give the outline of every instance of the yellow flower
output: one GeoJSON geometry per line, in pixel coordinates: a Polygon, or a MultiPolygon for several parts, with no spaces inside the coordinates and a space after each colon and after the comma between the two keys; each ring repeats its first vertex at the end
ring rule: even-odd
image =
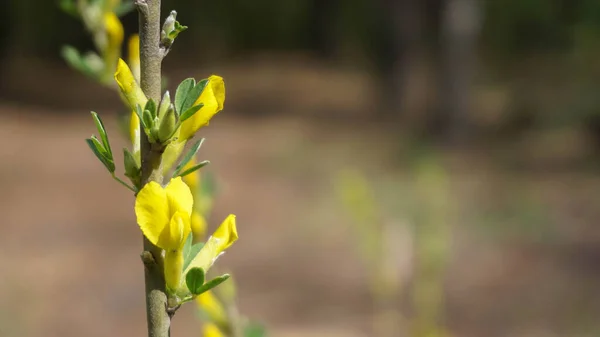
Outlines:
{"type": "Polygon", "coordinates": [[[124,36],[124,32],[123,27],[119,19],[115,13],[111,12],[107,12],[104,16],[104,26],[106,30],[108,42],[108,49],[119,49],[123,41],[124,36]]]}
{"type": "Polygon", "coordinates": [[[227,321],[227,315],[225,309],[221,303],[213,293],[212,291],[208,291],[201,294],[196,297],[196,301],[199,307],[202,311],[208,315],[209,321],[213,322],[221,326],[226,325],[227,321]]]}
{"type": "Polygon", "coordinates": [[[131,110],[135,112],[136,105],[140,104],[139,105],[143,108],[148,100],[139,85],[127,64],[121,59],[119,59],[114,77],[120,89],[122,95],[128,104],[131,110]]]}
{"type": "Polygon", "coordinates": [[[223,109],[223,106],[225,98],[225,87],[223,78],[215,75],[213,75],[208,78],[208,83],[200,96],[194,104],[195,105],[202,103],[204,106],[189,119],[182,123],[180,135],[179,137],[180,141],[184,141],[194,136],[195,133],[202,127],[207,125],[213,116],[223,109]]]}
{"type": "Polygon", "coordinates": [[[186,240],[191,231],[190,217],[192,212],[193,198],[189,188],[180,177],[171,180],[165,189],[156,182],[150,182],[143,187],[136,197],[135,208],[137,222],[145,237],[152,243],[158,247],[165,250],[164,271],[167,288],[174,291],[180,287],[181,281],[181,273],[183,265],[183,256],[182,251],[186,240]]]}
{"type": "Polygon", "coordinates": [[[207,322],[203,324],[203,331],[202,336],[205,337],[225,337],[225,336],[215,324],[208,322],[207,322]]]}
{"type": "Polygon", "coordinates": [[[129,131],[133,149],[132,153],[135,155],[136,153],[140,151],[141,143],[140,125],[140,121],[139,118],[135,112],[131,112],[130,122],[130,126],[129,131]]]}
{"type": "Polygon", "coordinates": [[[110,74],[114,71],[117,65],[117,59],[119,58],[121,46],[123,41],[124,35],[123,26],[115,13],[111,12],[104,13],[104,25],[106,33],[107,43],[103,51],[103,56],[105,64],[106,70],[105,74],[110,78],[110,74]]]}
{"type": "Polygon", "coordinates": [[[140,62],[139,39],[139,34],[134,34],[129,38],[128,45],[128,62],[134,77],[139,84],[140,81],[140,62]]]}
{"type": "Polygon", "coordinates": [[[191,269],[195,267],[202,268],[205,272],[208,271],[215,261],[223,251],[230,247],[238,238],[235,215],[230,214],[207,241],[198,254],[191,262],[184,272],[185,275],[191,269]]]}

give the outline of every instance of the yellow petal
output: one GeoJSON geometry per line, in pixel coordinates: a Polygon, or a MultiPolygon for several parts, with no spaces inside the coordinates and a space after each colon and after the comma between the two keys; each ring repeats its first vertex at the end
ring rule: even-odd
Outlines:
{"type": "Polygon", "coordinates": [[[164,230],[169,224],[171,220],[171,216],[166,192],[157,182],[150,182],[141,189],[136,198],[135,205],[135,212],[138,224],[142,232],[147,239],[155,245],[159,242],[159,238],[164,230]]]}
{"type": "Polygon", "coordinates": [[[202,311],[208,315],[209,321],[214,322],[219,325],[226,325],[227,319],[227,315],[225,310],[223,306],[213,293],[212,291],[208,291],[201,294],[196,297],[196,301],[199,307],[202,311]]]}
{"type": "Polygon", "coordinates": [[[171,214],[175,214],[177,212],[184,212],[188,218],[191,216],[193,204],[193,197],[190,189],[183,181],[181,177],[171,179],[168,185],[165,189],[171,214]]]}
{"type": "Polygon", "coordinates": [[[207,241],[198,254],[191,262],[183,274],[186,274],[192,268],[197,267],[201,268],[205,271],[208,271],[220,254],[234,243],[238,238],[237,230],[236,226],[235,215],[230,214],[207,241]]]}
{"type": "MultiPolygon", "coordinates": [[[[183,177],[183,181],[188,185],[193,194],[197,194],[200,178],[200,171],[196,171],[183,177]]],[[[193,158],[182,168],[181,172],[183,172],[191,168],[197,164],[197,161],[195,157],[191,157],[193,158]]]]}
{"type": "Polygon", "coordinates": [[[120,21],[115,13],[111,12],[107,12],[104,16],[104,23],[108,39],[108,45],[109,49],[115,49],[120,47],[123,41],[124,35],[123,27],[120,21]]]}
{"type": "Polygon", "coordinates": [[[131,115],[129,132],[130,130],[130,136],[133,148],[133,153],[138,152],[140,149],[141,144],[140,141],[140,121],[136,113],[132,111],[131,115]]]}
{"type": "Polygon", "coordinates": [[[193,235],[193,243],[195,243],[203,241],[206,233],[207,224],[205,219],[201,214],[196,211],[192,211],[191,222],[191,228],[193,235]]]}
{"type": "Polygon", "coordinates": [[[236,225],[236,218],[234,214],[230,214],[217,229],[212,236],[214,239],[218,240],[217,247],[217,253],[220,253],[228,248],[238,239],[238,235],[236,225]]]}
{"type": "Polygon", "coordinates": [[[223,109],[225,97],[225,85],[222,77],[213,75],[208,78],[208,83],[200,96],[194,104],[195,105],[202,103],[203,107],[190,118],[184,122],[181,127],[180,138],[182,141],[190,138],[202,127],[207,125],[213,116],[223,109]]]}
{"type": "Polygon", "coordinates": [[[203,324],[203,332],[202,336],[205,337],[225,337],[225,336],[215,324],[208,322],[207,322],[203,324]]]}
{"type": "Polygon", "coordinates": [[[106,44],[101,49],[105,67],[104,79],[110,80],[110,76],[115,70],[120,53],[124,35],[123,27],[117,16],[112,12],[106,12],[104,15],[104,26],[106,34],[106,44]]]}
{"type": "Polygon", "coordinates": [[[131,110],[135,110],[137,104],[143,107],[146,105],[147,99],[134,77],[130,69],[126,63],[122,59],[118,59],[117,69],[114,76],[117,83],[121,91],[122,96],[125,98],[131,110]]]}
{"type": "Polygon", "coordinates": [[[129,38],[128,45],[128,60],[132,73],[134,77],[139,84],[140,81],[140,62],[139,39],[139,34],[134,34],[129,38]]]}
{"type": "Polygon", "coordinates": [[[167,287],[171,292],[175,292],[181,285],[183,261],[183,257],[182,250],[175,250],[171,251],[166,251],[164,261],[164,272],[165,282],[167,287]]]}
{"type": "Polygon", "coordinates": [[[190,233],[191,229],[190,222],[190,215],[182,211],[177,211],[172,217],[169,222],[169,225],[163,229],[159,236],[158,240],[155,245],[167,251],[174,251],[181,250],[187,237],[190,233]]]}

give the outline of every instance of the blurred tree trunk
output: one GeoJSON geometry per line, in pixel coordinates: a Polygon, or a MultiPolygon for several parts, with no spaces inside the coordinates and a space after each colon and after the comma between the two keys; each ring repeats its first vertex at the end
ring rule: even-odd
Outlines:
{"type": "Polygon", "coordinates": [[[425,51],[422,21],[423,7],[421,0],[382,0],[381,4],[384,21],[390,30],[387,35],[387,41],[383,41],[383,45],[379,52],[380,69],[383,82],[382,105],[379,116],[385,119],[399,119],[405,111],[408,89],[411,77],[410,72],[415,69],[425,51]]]}
{"type": "Polygon", "coordinates": [[[477,41],[480,33],[481,13],[480,0],[443,0],[441,8],[440,27],[439,35],[440,39],[438,60],[439,64],[439,82],[438,103],[433,120],[433,130],[440,139],[445,142],[460,143],[467,141],[473,132],[470,120],[472,96],[472,82],[477,60],[477,41]]]}
{"type": "Polygon", "coordinates": [[[319,57],[327,60],[331,60],[334,57],[337,50],[336,35],[336,30],[333,23],[334,23],[340,2],[339,0],[329,0],[325,1],[321,0],[312,0],[310,5],[311,9],[311,14],[308,27],[309,31],[309,41],[312,41],[319,57]]]}

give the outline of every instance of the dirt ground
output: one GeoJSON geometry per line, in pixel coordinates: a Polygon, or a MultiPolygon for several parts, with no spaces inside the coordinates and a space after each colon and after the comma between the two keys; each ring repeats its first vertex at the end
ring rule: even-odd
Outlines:
{"type": "MultiPolygon", "coordinates": [[[[374,336],[370,323],[375,314],[369,295],[367,269],[360,257],[350,219],[334,193],[333,182],[338,171],[349,166],[364,170],[387,202],[386,218],[403,219],[404,208],[393,201],[412,199],[411,190],[403,188],[412,180],[398,160],[398,135],[368,125],[361,129],[329,120],[281,116],[246,118],[224,112],[201,135],[207,138],[199,158],[212,160],[208,169],[216,174],[219,191],[212,227],[229,213],[238,215],[240,240],[219,261],[219,266],[232,272],[237,280],[240,312],[265,323],[274,337],[319,336],[374,336]]],[[[143,310],[142,267],[139,258],[141,239],[132,210],[134,198],[127,190],[112,181],[82,141],[95,131],[89,115],[75,111],[59,114],[54,111],[7,102],[0,104],[0,134],[5,139],[0,149],[0,215],[0,336],[142,336],[145,332],[145,315],[143,310]]],[[[498,165],[492,153],[449,153],[444,154],[452,198],[459,212],[448,221],[450,227],[448,264],[444,276],[443,322],[453,337],[506,337],[600,336],[600,295],[597,290],[600,279],[600,230],[596,223],[599,216],[600,180],[597,174],[582,170],[513,170],[498,165]]],[[[198,325],[192,305],[178,312],[173,325],[173,336],[199,336],[198,325]]],[[[116,149],[125,146],[118,138],[114,109],[97,110],[109,116],[104,118],[116,149]]],[[[333,98],[325,109],[334,109],[339,103],[333,98]]],[[[329,97],[312,97],[315,105],[329,97]]],[[[232,107],[239,110],[241,98],[232,107]]],[[[397,302],[407,300],[404,293],[397,302]]]]}

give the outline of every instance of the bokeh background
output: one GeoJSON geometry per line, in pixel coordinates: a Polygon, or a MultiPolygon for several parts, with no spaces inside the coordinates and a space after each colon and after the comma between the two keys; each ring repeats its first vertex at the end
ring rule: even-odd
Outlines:
{"type": "MultiPolygon", "coordinates": [[[[177,8],[180,22],[191,27],[179,37],[163,65],[171,91],[182,78],[221,74],[227,81],[226,107],[201,134],[207,138],[199,159],[208,159],[219,188],[211,225],[212,229],[230,212],[238,215],[240,239],[218,263],[237,279],[240,311],[265,324],[272,336],[404,336],[509,337],[600,336],[600,229],[597,224],[600,213],[600,2],[593,0],[277,0],[163,1],[164,14],[177,8]]],[[[1,1],[0,7],[0,215],[0,336],[140,336],[145,333],[140,234],[134,220],[132,194],[111,180],[82,140],[95,132],[89,110],[101,113],[116,149],[125,146],[116,121],[123,108],[117,95],[68,68],[58,53],[66,43],[85,51],[93,47],[80,22],[60,11],[55,0],[1,1]]],[[[173,336],[199,336],[199,322],[191,304],[175,316],[173,336]]],[[[123,18],[128,35],[137,30],[136,12],[123,18]]]]}

